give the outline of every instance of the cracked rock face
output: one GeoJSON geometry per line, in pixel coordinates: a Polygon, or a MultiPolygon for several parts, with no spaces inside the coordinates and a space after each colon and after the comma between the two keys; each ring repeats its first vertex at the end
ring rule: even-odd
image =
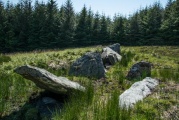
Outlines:
{"type": "Polygon", "coordinates": [[[142,100],[149,95],[150,95],[155,88],[159,83],[158,80],[150,78],[151,77],[147,77],[141,81],[134,83],[129,89],[122,93],[119,97],[119,106],[123,108],[128,108],[126,109],[133,107],[137,102],[142,100]]]}
{"type": "Polygon", "coordinates": [[[37,86],[43,89],[45,89],[55,93],[59,93],[59,94],[67,92],[67,91],[76,90],[84,91],[85,89],[84,87],[79,84],[75,82],[71,81],[64,77],[58,77],[47,71],[43,69],[35,67],[28,65],[24,65],[26,66],[22,66],[15,69],[14,72],[18,73],[19,74],[25,78],[30,80],[34,82],[37,86]]]}
{"type": "Polygon", "coordinates": [[[103,65],[102,59],[100,53],[90,52],[87,53],[80,58],[78,59],[71,65],[69,73],[71,75],[79,76],[94,77],[100,78],[105,77],[105,69],[103,65]]]}

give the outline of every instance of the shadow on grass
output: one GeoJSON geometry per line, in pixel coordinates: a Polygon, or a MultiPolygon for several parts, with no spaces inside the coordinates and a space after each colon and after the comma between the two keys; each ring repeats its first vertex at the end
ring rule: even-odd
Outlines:
{"type": "Polygon", "coordinates": [[[66,102],[68,102],[69,95],[63,94],[57,94],[47,91],[43,91],[45,92],[41,92],[40,95],[36,96],[37,95],[32,95],[29,99],[29,101],[24,104],[18,111],[15,111],[9,115],[4,117],[0,118],[0,120],[41,120],[43,119],[48,120],[52,118],[52,116],[53,112],[57,111],[61,111],[62,107],[63,109],[63,104],[66,102]]]}

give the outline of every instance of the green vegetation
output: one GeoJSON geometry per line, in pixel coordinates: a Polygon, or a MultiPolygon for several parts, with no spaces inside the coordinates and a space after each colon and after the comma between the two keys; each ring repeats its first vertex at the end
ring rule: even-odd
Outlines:
{"type": "MultiPolygon", "coordinates": [[[[121,119],[134,120],[139,119],[137,120],[170,119],[175,119],[177,115],[171,115],[173,114],[165,115],[172,111],[177,114],[179,101],[179,47],[175,47],[165,46],[161,47],[157,46],[129,47],[122,47],[121,54],[123,57],[122,61],[116,64],[110,68],[107,74],[105,79],[100,79],[81,77],[68,76],[68,67],[64,69],[53,69],[49,67],[49,63],[53,61],[57,64],[61,61],[65,61],[66,63],[71,64],[75,60],[85,53],[91,51],[100,51],[102,48],[102,46],[94,46],[96,47],[75,48],[62,50],[48,51],[43,52],[39,51],[35,51],[27,53],[21,53],[11,54],[2,56],[9,59],[5,63],[4,59],[0,67],[0,119],[7,120],[15,119],[30,120],[34,114],[33,119],[38,119],[38,113],[37,109],[32,106],[31,107],[30,98],[34,96],[38,96],[45,91],[35,86],[35,84],[30,81],[25,79],[18,75],[13,72],[14,68],[25,64],[29,64],[35,66],[43,68],[53,73],[58,76],[62,76],[67,77],[71,80],[76,81],[83,85],[87,88],[87,92],[78,92],[70,93],[66,99],[64,99],[65,102],[62,110],[54,112],[52,119],[57,120],[87,120],[85,119],[94,120],[117,120],[121,119]],[[135,63],[140,61],[143,60],[153,63],[151,77],[159,79],[160,84],[154,92],[153,94],[146,98],[142,101],[135,105],[134,109],[126,110],[119,108],[118,98],[121,93],[125,90],[129,88],[136,80],[127,80],[125,77],[130,67],[135,63]]],[[[141,78],[137,80],[144,79],[141,78]]]]}
{"type": "MultiPolygon", "coordinates": [[[[37,1],[32,5],[32,0],[19,0],[18,4],[11,4],[8,0],[6,4],[0,1],[0,53],[6,53],[24,51],[40,50],[45,49],[51,49],[71,47],[77,47],[97,45],[104,45],[116,42],[120,43],[122,45],[134,46],[135,45],[179,45],[179,4],[179,0],[168,0],[167,5],[163,8],[161,4],[157,2],[152,5],[141,8],[132,14],[128,17],[117,14],[112,19],[104,14],[96,13],[84,6],[79,13],[75,13],[71,0],[67,0],[63,6],[58,7],[56,0],[50,0],[46,3],[37,1]]],[[[115,11],[118,13],[121,11],[115,11]]]]}

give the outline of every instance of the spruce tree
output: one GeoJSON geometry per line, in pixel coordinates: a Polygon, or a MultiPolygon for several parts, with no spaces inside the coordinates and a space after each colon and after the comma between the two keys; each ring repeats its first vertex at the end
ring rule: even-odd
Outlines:
{"type": "Polygon", "coordinates": [[[59,47],[64,47],[65,43],[65,36],[64,32],[65,28],[64,30],[65,16],[65,12],[63,4],[60,8],[59,12],[58,13],[58,20],[57,24],[58,28],[57,27],[58,31],[58,34],[56,38],[58,48],[59,47]]]}
{"type": "Polygon", "coordinates": [[[117,42],[123,44],[124,42],[125,33],[124,26],[124,18],[121,16],[116,16],[114,17],[113,30],[112,34],[113,38],[113,42],[117,42]]]}
{"type": "Polygon", "coordinates": [[[104,44],[108,42],[109,38],[109,33],[107,27],[108,29],[108,25],[107,20],[105,15],[102,15],[101,20],[101,26],[100,24],[101,28],[100,26],[99,37],[100,43],[103,43],[104,44]]]}
{"type": "Polygon", "coordinates": [[[4,42],[5,39],[4,26],[3,24],[5,20],[5,14],[3,13],[5,13],[4,9],[4,5],[2,1],[0,1],[0,52],[6,52],[4,51],[5,45],[5,40],[4,42]]]}
{"type": "Polygon", "coordinates": [[[139,40],[139,36],[140,38],[139,33],[139,27],[138,16],[139,18],[138,12],[137,12],[133,14],[131,18],[130,16],[128,23],[129,21],[129,25],[128,38],[127,43],[128,41],[128,45],[135,45],[139,40]]]}
{"type": "Polygon", "coordinates": [[[76,42],[76,45],[83,46],[84,45],[88,45],[86,44],[87,40],[87,10],[85,6],[84,6],[80,14],[79,19],[76,30],[75,38],[76,42]]]}
{"type": "Polygon", "coordinates": [[[100,44],[100,39],[99,41],[100,33],[100,28],[101,30],[100,21],[100,16],[98,12],[97,12],[94,17],[94,22],[92,30],[92,36],[93,34],[92,39],[92,45],[95,45],[100,44]]]}
{"type": "Polygon", "coordinates": [[[86,45],[92,45],[92,44],[93,35],[92,37],[93,32],[92,34],[93,23],[92,25],[93,19],[93,14],[91,10],[91,8],[90,8],[87,13],[86,27],[86,31],[87,37],[86,35],[87,42],[86,40],[86,45]]]}
{"type": "Polygon", "coordinates": [[[36,1],[34,6],[34,10],[32,14],[32,18],[30,24],[31,29],[30,33],[29,42],[29,48],[30,50],[37,49],[42,49],[46,48],[48,43],[46,43],[46,31],[45,24],[46,26],[46,21],[47,17],[46,19],[47,13],[46,14],[47,9],[46,11],[47,8],[46,5],[42,2],[43,3],[38,3],[40,2],[36,1]]]}
{"type": "Polygon", "coordinates": [[[75,14],[73,8],[73,6],[71,0],[67,0],[64,6],[65,19],[63,27],[64,37],[64,41],[66,41],[62,43],[64,43],[64,46],[62,47],[67,47],[72,45],[74,41],[74,37],[75,25],[75,14]]]}

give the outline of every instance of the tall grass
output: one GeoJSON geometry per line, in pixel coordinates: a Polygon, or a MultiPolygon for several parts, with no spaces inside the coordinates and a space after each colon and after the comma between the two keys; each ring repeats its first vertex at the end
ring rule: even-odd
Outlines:
{"type": "MultiPolygon", "coordinates": [[[[19,106],[23,106],[27,102],[32,93],[41,91],[41,89],[37,88],[35,84],[30,81],[23,78],[17,74],[13,73],[13,69],[17,67],[25,64],[29,64],[35,66],[46,69],[54,74],[58,76],[63,76],[67,77],[71,80],[78,82],[86,87],[86,92],[73,92],[69,93],[69,98],[65,102],[64,106],[62,110],[54,112],[52,119],[57,120],[131,120],[135,120],[162,119],[163,112],[168,110],[173,106],[178,105],[179,101],[179,93],[176,88],[169,84],[171,82],[175,85],[179,84],[179,67],[177,61],[179,61],[178,56],[178,48],[172,49],[172,47],[153,47],[123,47],[121,55],[122,55],[122,61],[115,64],[107,73],[107,77],[100,83],[98,83],[99,80],[89,78],[68,76],[68,69],[62,70],[54,70],[48,67],[48,63],[51,61],[57,62],[61,60],[71,63],[82,55],[86,52],[91,51],[100,51],[102,47],[94,48],[82,48],[70,49],[59,51],[52,51],[36,53],[22,53],[14,54],[6,56],[6,60],[0,56],[0,118],[20,109],[24,110],[19,106]],[[146,60],[149,62],[154,63],[151,76],[160,80],[160,86],[155,90],[153,94],[148,97],[141,102],[134,106],[134,109],[127,110],[119,108],[119,100],[118,98],[121,93],[122,92],[130,87],[135,81],[130,81],[127,79],[125,77],[128,71],[133,64],[142,60],[146,60]],[[164,49],[166,51],[165,55],[161,54],[164,49]],[[168,69],[164,68],[169,65],[168,69]],[[154,52],[157,56],[153,54],[154,52]]],[[[30,106],[20,113],[18,117],[21,118],[28,119],[28,115],[38,112],[30,106]]]]}
{"type": "Polygon", "coordinates": [[[10,85],[11,83],[7,80],[9,79],[5,79],[9,76],[8,75],[6,72],[2,71],[0,71],[0,79],[1,77],[0,84],[0,116],[2,116],[4,112],[5,109],[6,111],[6,102],[8,99],[10,95],[9,87],[12,85],[10,85]],[[3,81],[6,80],[8,81],[3,81]]]}

